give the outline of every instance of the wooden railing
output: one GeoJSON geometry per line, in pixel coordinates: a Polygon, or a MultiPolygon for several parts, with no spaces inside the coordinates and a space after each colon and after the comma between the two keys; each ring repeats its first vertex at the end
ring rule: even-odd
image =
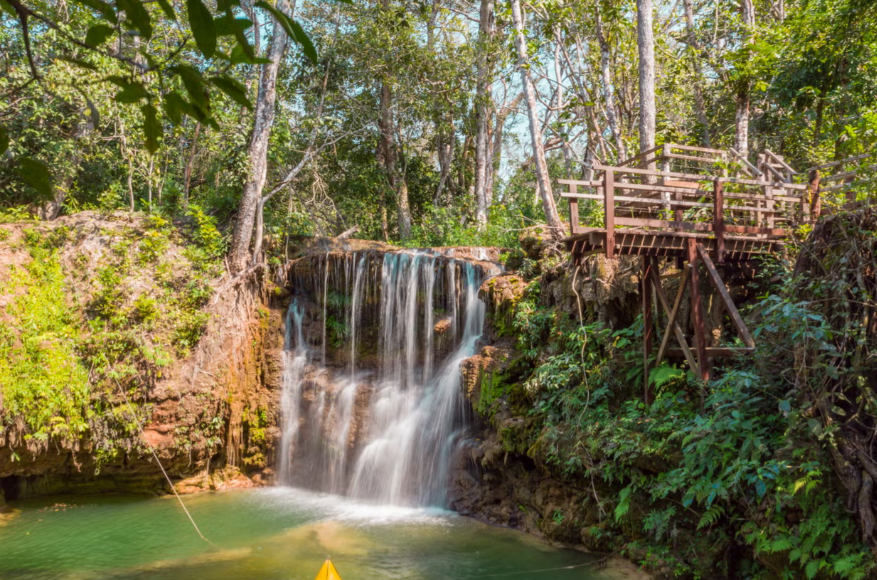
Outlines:
{"type": "Polygon", "coordinates": [[[634,156],[618,164],[619,167],[629,167],[646,169],[651,165],[655,165],[663,171],[671,171],[673,163],[683,161],[689,163],[706,164],[710,167],[716,163],[726,161],[728,157],[728,152],[722,150],[669,143],[665,143],[634,156]]]}
{"type": "MultiPolygon", "coordinates": [[[[634,156],[622,162],[618,163],[617,167],[629,167],[643,169],[655,168],[665,172],[669,172],[680,169],[695,170],[699,173],[714,173],[717,165],[725,166],[720,173],[727,178],[730,167],[734,177],[760,178],[766,171],[784,166],[793,172],[780,157],[768,151],[761,155],[768,155],[773,167],[760,169],[733,148],[727,150],[669,143],[665,143],[634,156]]],[[[790,178],[786,179],[784,175],[774,171],[780,180],[791,182],[790,178]]],[[[763,162],[760,155],[759,166],[763,162]]]]}
{"type": "Polygon", "coordinates": [[[814,221],[822,212],[822,194],[837,192],[846,192],[846,204],[852,204],[856,202],[854,187],[871,178],[877,170],[877,164],[868,164],[869,161],[874,161],[875,153],[867,153],[808,168],[806,172],[808,179],[808,184],[812,199],[811,206],[811,216],[814,221]]]}
{"type": "MultiPolygon", "coordinates": [[[[579,224],[579,201],[584,200],[598,201],[603,207],[606,236],[605,248],[608,256],[615,256],[615,228],[641,228],[650,232],[665,231],[684,237],[715,238],[719,262],[723,261],[724,242],[727,237],[748,236],[752,239],[774,239],[788,236],[788,226],[801,222],[809,213],[808,185],[791,183],[771,175],[763,175],[757,179],[642,169],[634,167],[619,167],[596,165],[597,177],[593,181],[558,180],[570,188],[560,195],[569,200],[571,235],[590,231],[579,224]]],[[[643,165],[649,161],[648,156],[640,158],[643,165]]]]}

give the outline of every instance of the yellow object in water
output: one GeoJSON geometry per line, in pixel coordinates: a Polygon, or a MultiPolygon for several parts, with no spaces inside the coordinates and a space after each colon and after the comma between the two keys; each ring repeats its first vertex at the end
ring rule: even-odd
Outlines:
{"type": "Polygon", "coordinates": [[[327,558],[317,575],[315,580],[341,580],[341,578],[331,561],[327,558]]]}

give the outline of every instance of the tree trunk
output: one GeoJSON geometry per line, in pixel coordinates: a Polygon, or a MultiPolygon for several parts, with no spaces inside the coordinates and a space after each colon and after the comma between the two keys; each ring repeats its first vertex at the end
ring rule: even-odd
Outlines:
{"type": "MultiPolygon", "coordinates": [[[[450,174],[454,142],[454,136],[453,115],[444,110],[443,97],[437,86],[431,90],[437,157],[439,165],[440,178],[433,197],[432,206],[439,205],[450,174]]],[[[437,20],[441,9],[441,0],[433,0],[429,19],[427,25],[427,48],[431,58],[435,53],[435,32],[437,20]]]]}
{"type": "Polygon", "coordinates": [[[610,51],[608,43],[603,32],[601,16],[599,10],[599,4],[596,4],[596,29],[601,55],[601,70],[602,90],[607,121],[615,143],[619,162],[626,160],[628,156],[617,119],[613,85],[612,84],[610,66],[610,51]]]}
{"type": "Polygon", "coordinates": [[[127,182],[129,198],[129,212],[133,213],[135,209],[135,199],[133,185],[133,176],[134,172],[132,156],[129,153],[128,160],[128,167],[127,182]]]}
{"type": "MultiPolygon", "coordinates": [[[[750,97],[750,83],[748,79],[742,79],[738,88],[736,99],[735,132],[735,149],[744,157],[748,156],[749,146],[750,97]]],[[[742,21],[744,28],[744,44],[753,44],[753,30],[755,23],[755,12],[752,0],[741,0],[740,4],[742,21]]]]}
{"type": "MultiPolygon", "coordinates": [[[[395,152],[392,145],[393,134],[392,119],[390,108],[391,93],[388,85],[384,82],[381,87],[379,121],[379,139],[377,155],[379,164],[383,167],[387,180],[389,188],[394,191],[396,187],[395,164],[395,152]]],[[[388,222],[386,200],[386,190],[381,192],[381,219],[382,235],[385,242],[389,240],[388,222]]]]}
{"type": "MultiPolygon", "coordinates": [[[[378,126],[380,135],[377,154],[378,162],[383,166],[387,179],[389,187],[397,196],[397,200],[399,231],[400,238],[405,239],[410,236],[411,221],[407,185],[396,175],[396,153],[394,140],[395,132],[395,127],[392,109],[392,93],[388,80],[384,78],[381,85],[378,126]]],[[[386,193],[381,194],[382,234],[386,242],[389,238],[386,202],[386,193]]],[[[382,0],[381,5],[383,10],[388,10],[390,5],[389,0],[382,0]]]]}
{"type": "Polygon", "coordinates": [[[398,216],[399,222],[400,238],[404,240],[410,237],[412,227],[407,180],[403,175],[398,181],[397,198],[398,196],[398,216]]]}
{"type": "MultiPolygon", "coordinates": [[[[269,140],[275,117],[276,91],[277,76],[287,43],[287,35],[282,26],[275,22],[273,26],[273,34],[267,57],[271,62],[263,65],[254,117],[254,126],[247,157],[251,161],[245,183],[231,245],[230,266],[233,273],[239,273],[246,269],[250,258],[250,246],[252,239],[255,219],[267,173],[267,157],[269,140]]],[[[289,11],[289,0],[278,0],[276,7],[285,13],[289,11]]]]}
{"type": "Polygon", "coordinates": [[[515,43],[518,60],[517,64],[521,75],[523,90],[527,104],[530,131],[533,150],[534,164],[539,193],[550,234],[555,239],[561,239],[565,234],[565,228],[558,214],[554,200],[545,155],[534,87],[530,78],[526,39],[524,35],[524,24],[520,0],[511,0],[513,21],[516,32],[515,43]]]}
{"type": "MultiPolygon", "coordinates": [[[[711,147],[711,141],[705,103],[703,93],[703,81],[699,54],[695,54],[692,65],[694,76],[693,93],[698,121],[701,125],[703,143],[705,147],[711,147]]],[[[683,0],[686,23],[686,31],[688,39],[688,44],[691,49],[697,53],[702,50],[695,36],[694,25],[693,0],[683,0]]]]}
{"type": "Polygon", "coordinates": [[[476,92],[475,99],[476,132],[475,155],[475,184],[476,218],[478,229],[483,230],[487,223],[488,211],[488,195],[487,191],[488,175],[488,168],[491,162],[489,151],[489,144],[490,138],[488,126],[491,113],[492,96],[491,65],[489,56],[494,24],[493,0],[481,0],[480,5],[476,92]]]}
{"type": "MultiPolygon", "coordinates": [[[[637,0],[637,38],[639,58],[639,89],[640,111],[639,123],[640,153],[652,149],[655,145],[656,118],[654,38],[653,33],[653,11],[652,0],[637,0]]],[[[656,164],[650,163],[647,169],[654,169],[656,164]]]]}
{"type": "Polygon", "coordinates": [[[53,199],[45,204],[40,210],[40,217],[44,220],[54,220],[59,217],[64,203],[78,171],[82,158],[82,147],[78,142],[91,134],[94,129],[94,123],[91,116],[88,112],[83,111],[82,116],[75,129],[73,135],[73,139],[76,144],[71,160],[71,169],[69,173],[62,182],[56,186],[53,199]]]}
{"type": "Polygon", "coordinates": [[[491,162],[488,167],[487,178],[486,192],[488,196],[488,205],[492,204],[493,190],[496,174],[499,170],[501,166],[504,125],[509,115],[518,107],[524,96],[523,91],[514,98],[510,104],[504,105],[500,111],[496,114],[495,125],[491,137],[491,149],[490,154],[491,162]]]}
{"type": "Polygon", "coordinates": [[[197,147],[197,143],[202,123],[198,122],[195,128],[191,146],[188,160],[185,169],[185,184],[183,208],[188,210],[191,182],[191,178],[197,147]]]}
{"type": "Polygon", "coordinates": [[[443,125],[440,120],[437,124],[437,133],[438,157],[440,172],[440,179],[433,200],[433,206],[440,205],[443,192],[449,180],[452,164],[455,141],[453,122],[451,118],[451,122],[443,125]]]}

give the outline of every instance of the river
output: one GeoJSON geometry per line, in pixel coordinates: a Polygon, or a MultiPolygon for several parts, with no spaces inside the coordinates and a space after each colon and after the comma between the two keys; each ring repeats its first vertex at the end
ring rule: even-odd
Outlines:
{"type": "Polygon", "coordinates": [[[597,569],[597,557],[570,550],[556,549],[520,532],[489,526],[444,510],[370,505],[342,497],[283,487],[188,496],[183,499],[210,544],[200,539],[173,497],[77,496],[15,502],[16,513],[0,526],[0,577],[4,580],[51,580],[120,579],[153,580],[311,580],[329,555],[344,580],[474,580],[478,579],[543,580],[551,579],[602,580],[632,576],[597,569]]]}

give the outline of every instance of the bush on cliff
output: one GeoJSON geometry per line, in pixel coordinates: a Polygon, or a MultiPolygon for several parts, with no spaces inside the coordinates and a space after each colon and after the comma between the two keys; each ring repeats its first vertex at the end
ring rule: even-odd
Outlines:
{"type": "MultiPolygon", "coordinates": [[[[758,349],[750,358],[724,361],[708,384],[701,384],[683,368],[665,364],[649,374],[655,398],[648,406],[642,402],[641,318],[631,327],[613,331],[592,320],[579,321],[559,308],[546,307],[537,281],[515,306],[518,365],[527,367],[524,380],[515,385],[491,385],[495,392],[523,392],[528,401],[529,430],[500,432],[506,449],[520,449],[559,478],[590,485],[582,501],[594,504],[602,535],[615,533],[614,549],[625,551],[655,571],[682,577],[815,578],[865,578],[877,573],[873,551],[875,526],[873,484],[877,470],[871,452],[877,419],[875,347],[877,343],[877,260],[875,211],[835,216],[817,228],[801,255],[796,276],[786,269],[783,281],[747,309],[758,349]]],[[[482,412],[489,419],[501,403],[496,402],[482,412]]]]}

